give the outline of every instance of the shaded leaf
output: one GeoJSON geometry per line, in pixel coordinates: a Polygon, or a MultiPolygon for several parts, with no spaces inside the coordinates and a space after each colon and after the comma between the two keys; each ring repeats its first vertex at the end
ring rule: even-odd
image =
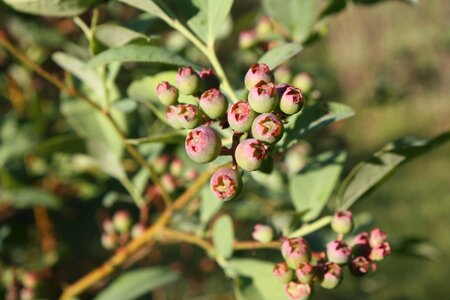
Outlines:
{"type": "Polygon", "coordinates": [[[151,45],[147,43],[139,43],[136,42],[115,48],[112,48],[102,52],[97,55],[90,60],[87,65],[90,67],[98,66],[114,62],[135,62],[158,63],[178,66],[191,65],[194,64],[178,55],[172,53],[162,47],[151,45]]]}
{"type": "Polygon", "coordinates": [[[354,111],[349,107],[343,104],[335,102],[319,102],[312,105],[307,106],[298,114],[288,119],[289,123],[285,127],[286,131],[282,140],[280,141],[279,145],[281,149],[285,149],[292,145],[311,131],[318,128],[322,127],[334,122],[348,118],[354,115],[354,111]]]}
{"type": "Polygon", "coordinates": [[[57,209],[61,206],[60,199],[53,194],[46,191],[35,188],[29,187],[23,187],[19,190],[4,190],[0,189],[0,203],[5,203],[10,205],[18,209],[30,208],[34,206],[41,206],[53,209],[57,209]]]}
{"type": "Polygon", "coordinates": [[[89,154],[95,159],[99,167],[107,174],[119,180],[121,180],[126,177],[125,169],[121,163],[118,156],[114,152],[106,143],[100,140],[96,139],[87,139],[87,145],[89,154]]]}
{"type": "Polygon", "coordinates": [[[306,212],[303,216],[303,221],[310,221],[316,219],[320,214],[327,202],[337,182],[343,166],[346,156],[345,151],[329,151],[321,154],[317,156],[298,174],[292,177],[289,183],[289,188],[292,201],[297,212],[306,212]]]}
{"type": "Polygon", "coordinates": [[[226,215],[223,215],[216,220],[213,226],[212,232],[213,236],[213,242],[216,249],[219,255],[223,256],[225,258],[230,258],[233,252],[234,236],[234,231],[233,222],[230,216],[226,215]]]}
{"type": "Polygon", "coordinates": [[[210,221],[213,216],[219,211],[222,206],[223,202],[216,198],[212,193],[208,184],[203,187],[200,193],[201,198],[200,215],[200,219],[201,223],[206,224],[210,221]]]}
{"type": "Polygon", "coordinates": [[[275,68],[298,53],[302,50],[302,46],[298,44],[294,43],[286,43],[282,45],[272,49],[264,54],[259,60],[260,63],[264,63],[268,65],[271,69],[275,68]]]}
{"type": "Polygon", "coordinates": [[[95,28],[94,34],[97,40],[98,40],[108,47],[117,47],[122,46],[136,39],[143,39],[147,41],[151,41],[149,37],[143,34],[122,26],[114,24],[103,24],[95,28]]]}
{"type": "Polygon", "coordinates": [[[446,132],[432,139],[406,138],[401,139],[389,144],[370,158],[354,167],[342,183],[340,187],[338,196],[339,208],[345,210],[352,206],[355,202],[368,194],[372,191],[389,176],[392,175],[395,169],[404,163],[450,140],[450,132],[446,132]]]}
{"type": "Polygon", "coordinates": [[[137,8],[157,17],[158,17],[166,21],[174,18],[174,16],[172,12],[160,1],[146,0],[119,0],[119,2],[122,2],[137,8]]]}
{"type": "Polygon", "coordinates": [[[96,0],[4,0],[5,3],[11,6],[16,10],[27,13],[39,15],[44,16],[63,17],[79,15],[91,6],[100,1],[96,0]]]}
{"type": "Polygon", "coordinates": [[[52,155],[55,153],[86,153],[86,145],[84,139],[72,134],[73,135],[61,135],[55,136],[45,140],[36,146],[35,151],[40,155],[52,155]]]}
{"type": "Polygon", "coordinates": [[[143,268],[126,272],[122,274],[99,293],[95,300],[129,300],[136,299],[146,294],[155,289],[175,281],[179,278],[179,274],[165,267],[153,267],[149,268],[143,268]]]}
{"type": "Polygon", "coordinates": [[[272,262],[253,259],[233,259],[228,262],[228,267],[236,273],[250,280],[239,280],[239,299],[252,300],[256,299],[263,300],[285,300],[286,298],[283,291],[283,286],[280,282],[274,281],[273,269],[274,263],[272,262]]]}
{"type": "Polygon", "coordinates": [[[117,101],[112,104],[112,108],[113,108],[120,111],[124,113],[129,113],[133,111],[137,108],[137,103],[131,99],[124,99],[117,101]]]}
{"type": "Polygon", "coordinates": [[[263,7],[267,15],[274,19],[279,23],[284,26],[286,30],[293,38],[297,42],[304,42],[309,36],[317,17],[319,5],[319,1],[315,0],[285,0],[281,2],[278,0],[262,0],[263,7]]]}

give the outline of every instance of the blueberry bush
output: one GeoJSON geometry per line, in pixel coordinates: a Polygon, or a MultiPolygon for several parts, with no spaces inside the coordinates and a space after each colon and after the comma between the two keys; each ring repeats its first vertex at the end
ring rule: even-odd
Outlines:
{"type": "Polygon", "coordinates": [[[352,213],[352,206],[378,187],[404,163],[446,142],[450,137],[448,131],[432,139],[407,137],[395,140],[356,165],[348,165],[346,143],[326,143],[330,128],[335,130],[356,112],[341,99],[334,99],[322,91],[319,75],[302,68],[302,50],[321,42],[336,16],[349,6],[374,4],[383,0],[363,1],[270,0],[254,1],[211,0],[153,0],[85,1],[5,0],[0,6],[0,44],[1,90],[2,110],[0,122],[0,255],[1,295],[6,299],[190,299],[195,297],[221,295],[230,299],[311,299],[353,277],[373,276],[385,258],[396,251],[386,232],[368,222],[362,213],[352,213]]]}

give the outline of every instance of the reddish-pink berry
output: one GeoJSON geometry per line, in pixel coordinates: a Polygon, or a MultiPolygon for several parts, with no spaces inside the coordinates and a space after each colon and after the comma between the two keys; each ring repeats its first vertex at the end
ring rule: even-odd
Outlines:
{"type": "Polygon", "coordinates": [[[278,95],[275,88],[275,86],[272,82],[267,83],[263,81],[259,81],[250,91],[248,97],[248,101],[252,109],[258,113],[266,113],[270,112],[275,109],[278,103],[278,95]]]}
{"type": "Polygon", "coordinates": [[[211,119],[218,119],[222,117],[226,113],[228,106],[228,102],[225,96],[216,88],[213,88],[203,92],[199,100],[200,107],[207,116],[211,119]]]}
{"type": "Polygon", "coordinates": [[[262,63],[254,63],[250,68],[246,74],[245,79],[244,78],[246,88],[250,91],[255,85],[261,81],[263,81],[267,83],[272,82],[274,81],[274,77],[273,74],[270,69],[266,64],[262,63]]]}
{"type": "Polygon", "coordinates": [[[353,228],[353,219],[351,211],[339,211],[334,214],[334,216],[331,225],[332,229],[337,233],[344,234],[350,233],[353,228]]]}
{"type": "Polygon", "coordinates": [[[352,274],[356,276],[362,276],[368,273],[370,269],[370,262],[366,257],[362,256],[356,256],[349,264],[349,268],[352,274]]]}
{"type": "Polygon", "coordinates": [[[321,286],[324,288],[329,289],[333,289],[337,287],[341,282],[343,277],[343,273],[341,268],[338,264],[331,262],[325,264],[325,273],[323,274],[323,278],[321,278],[321,286]]]}
{"type": "Polygon", "coordinates": [[[273,240],[273,231],[271,227],[266,225],[260,224],[256,224],[252,233],[252,235],[253,239],[259,242],[263,243],[267,243],[273,240]]]}
{"type": "Polygon", "coordinates": [[[301,263],[297,269],[296,270],[296,275],[298,280],[303,283],[310,283],[313,279],[314,275],[313,268],[312,264],[309,262],[304,262],[306,263],[301,263]]]}
{"type": "Polygon", "coordinates": [[[284,113],[288,115],[290,115],[294,114],[298,112],[303,108],[304,102],[304,98],[300,90],[294,87],[288,87],[281,97],[280,102],[280,110],[284,113]]]}
{"type": "Polygon", "coordinates": [[[372,248],[372,249],[369,256],[370,260],[375,261],[379,261],[383,260],[386,256],[390,255],[391,251],[391,248],[389,243],[388,242],[384,242],[380,244],[372,248]]]}
{"type": "Polygon", "coordinates": [[[339,264],[344,264],[348,262],[352,253],[351,250],[344,241],[336,240],[328,243],[326,248],[327,256],[329,261],[332,262],[339,264]]]}
{"type": "Polygon", "coordinates": [[[283,241],[281,249],[282,255],[289,266],[294,269],[298,269],[302,263],[309,262],[311,258],[311,253],[307,241],[303,238],[291,238],[283,241]]]}
{"type": "Polygon", "coordinates": [[[176,181],[175,177],[171,174],[169,173],[165,173],[167,174],[163,174],[160,179],[162,187],[165,188],[163,189],[169,193],[171,193],[175,192],[176,188],[177,188],[176,181]]]}
{"type": "Polygon", "coordinates": [[[177,103],[179,95],[179,93],[178,89],[166,81],[164,81],[157,85],[157,92],[158,98],[163,104],[167,106],[169,105],[173,105],[177,103]]]}
{"type": "Polygon", "coordinates": [[[199,75],[195,72],[191,66],[189,66],[185,67],[179,68],[176,76],[176,84],[180,92],[186,95],[192,95],[196,93],[199,89],[200,87],[200,79],[199,75]]]}
{"type": "Polygon", "coordinates": [[[201,121],[201,113],[197,106],[189,104],[179,104],[178,107],[177,115],[178,119],[178,124],[183,128],[187,129],[191,129],[197,127],[201,121]]]}
{"type": "Polygon", "coordinates": [[[113,219],[112,221],[115,228],[119,233],[125,233],[129,231],[131,224],[131,219],[129,213],[125,210],[119,210],[114,214],[113,219]]]}
{"type": "Polygon", "coordinates": [[[178,114],[179,112],[178,106],[171,105],[166,107],[165,112],[168,122],[173,128],[178,129],[182,129],[183,127],[180,122],[178,114]]]}
{"type": "Polygon", "coordinates": [[[199,163],[205,163],[213,161],[220,153],[222,146],[221,139],[218,133],[212,128],[208,126],[203,125],[196,128],[190,131],[187,136],[185,142],[185,146],[186,152],[191,159],[199,163]]]}
{"type": "Polygon", "coordinates": [[[32,272],[26,272],[22,275],[21,282],[22,280],[22,285],[26,288],[33,289],[36,287],[39,280],[38,276],[36,273],[32,272]]]}
{"type": "Polygon", "coordinates": [[[177,158],[174,158],[170,164],[170,168],[169,169],[171,174],[176,177],[180,177],[182,175],[183,171],[184,164],[182,160],[176,157],[177,158]]]}
{"type": "Polygon", "coordinates": [[[256,117],[252,125],[252,133],[253,137],[263,142],[270,144],[276,143],[278,141],[282,138],[284,132],[284,128],[283,124],[278,117],[271,113],[265,113],[256,117]]]}
{"type": "Polygon", "coordinates": [[[310,299],[312,292],[312,288],[309,284],[299,283],[292,281],[286,284],[285,283],[284,289],[286,296],[291,300],[305,300],[310,299]]]}
{"type": "Polygon", "coordinates": [[[229,124],[231,128],[237,132],[244,132],[248,131],[251,127],[254,120],[257,114],[251,108],[248,102],[242,100],[235,103],[230,107],[227,115],[227,119],[229,124]]]}
{"type": "Polygon", "coordinates": [[[230,168],[222,168],[215,172],[211,178],[210,183],[210,188],[213,194],[219,199],[223,201],[227,201],[236,198],[239,194],[241,190],[242,186],[242,182],[239,174],[236,169],[230,168]]]}
{"type": "Polygon", "coordinates": [[[387,234],[380,229],[379,228],[375,228],[371,230],[370,235],[369,241],[371,247],[375,247],[387,241],[387,234]]]}
{"type": "Polygon", "coordinates": [[[114,249],[117,245],[117,239],[115,235],[114,234],[104,233],[101,237],[101,243],[104,248],[108,250],[114,249]]]}
{"type": "Polygon", "coordinates": [[[236,148],[235,153],[235,158],[238,165],[243,169],[249,171],[253,171],[259,169],[262,165],[264,161],[267,157],[267,146],[261,142],[255,139],[247,139],[240,142],[236,148]]]}
{"type": "Polygon", "coordinates": [[[242,49],[247,49],[251,48],[257,44],[257,38],[256,31],[252,29],[253,30],[249,30],[240,32],[239,37],[239,47],[242,49]]]}
{"type": "Polygon", "coordinates": [[[292,269],[289,268],[287,264],[283,262],[284,263],[276,263],[273,270],[273,273],[281,283],[287,283],[293,279],[293,273],[292,269]]]}

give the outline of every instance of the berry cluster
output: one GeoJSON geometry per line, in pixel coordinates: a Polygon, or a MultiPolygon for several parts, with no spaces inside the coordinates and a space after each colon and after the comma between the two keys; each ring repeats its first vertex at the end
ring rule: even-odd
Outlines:
{"type": "Polygon", "coordinates": [[[104,248],[108,250],[115,249],[122,246],[128,242],[132,238],[136,238],[144,232],[145,228],[142,224],[138,223],[132,225],[132,220],[129,214],[126,210],[119,210],[113,215],[112,219],[105,219],[102,224],[103,230],[104,231],[101,238],[101,242],[104,248]]]}
{"type": "Polygon", "coordinates": [[[40,279],[37,273],[23,270],[12,269],[8,269],[3,272],[2,280],[5,287],[10,287],[11,285],[15,285],[20,295],[20,300],[29,300],[36,299],[40,279]]]}
{"type": "Polygon", "coordinates": [[[191,129],[185,140],[185,148],[188,155],[191,159],[199,163],[207,163],[212,161],[220,155],[231,155],[233,159],[233,167],[219,170],[212,177],[210,183],[211,190],[216,197],[222,200],[229,200],[235,198],[241,190],[242,186],[241,177],[238,171],[238,167],[247,171],[253,171],[261,168],[269,155],[269,147],[279,141],[283,135],[285,118],[297,113],[303,108],[304,98],[300,89],[285,83],[274,85],[274,75],[267,65],[260,63],[254,63],[246,74],[244,82],[248,92],[247,100],[241,100],[228,107],[228,102],[224,94],[219,91],[217,77],[210,71],[202,71],[198,74],[190,67],[179,68],[176,78],[176,87],[167,82],[160,83],[157,88],[157,93],[161,102],[166,105],[166,115],[171,124],[176,128],[191,129]],[[210,124],[215,121],[219,121],[222,128],[230,127],[233,131],[233,142],[230,148],[223,147],[220,134],[210,124]],[[198,105],[178,103],[180,93],[187,95],[199,96],[198,105]]]}
{"type": "Polygon", "coordinates": [[[273,273],[284,285],[284,291],[288,298],[292,300],[300,300],[309,299],[312,293],[314,283],[319,283],[323,288],[330,289],[336,288],[341,282],[343,278],[343,267],[347,266],[352,274],[356,276],[362,276],[368,273],[371,267],[374,272],[376,269],[376,262],[381,260],[385,257],[390,254],[390,246],[387,240],[386,234],[377,228],[373,229],[370,234],[366,232],[358,234],[353,240],[349,246],[343,239],[344,234],[351,232],[353,225],[353,220],[351,212],[347,211],[336,212],[332,222],[331,226],[334,231],[338,233],[338,239],[332,241],[327,244],[325,252],[312,252],[306,239],[302,238],[292,238],[286,239],[282,242],[281,251],[285,262],[275,264],[273,273]]]}

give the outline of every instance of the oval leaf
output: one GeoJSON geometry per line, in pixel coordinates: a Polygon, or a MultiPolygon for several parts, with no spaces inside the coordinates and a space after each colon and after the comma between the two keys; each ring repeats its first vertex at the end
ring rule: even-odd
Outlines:
{"type": "Polygon", "coordinates": [[[111,283],[102,291],[98,295],[94,300],[129,300],[136,299],[148,293],[154,289],[175,281],[179,278],[179,274],[167,268],[159,267],[154,267],[150,268],[143,268],[136,270],[126,272],[121,275],[111,283]]]}
{"type": "Polygon", "coordinates": [[[95,28],[94,34],[97,39],[105,45],[109,47],[117,47],[122,46],[136,39],[143,39],[148,41],[151,39],[145,35],[122,26],[114,24],[103,24],[95,28]]]}
{"type": "Polygon", "coordinates": [[[219,254],[225,258],[230,258],[233,252],[234,234],[234,230],[233,223],[231,217],[227,215],[223,215],[214,223],[213,230],[213,242],[216,249],[219,254]]]}
{"type": "Polygon", "coordinates": [[[298,44],[294,43],[287,43],[272,49],[264,54],[259,60],[260,63],[264,63],[268,65],[271,69],[275,68],[298,53],[302,50],[302,46],[298,44]]]}
{"type": "Polygon", "coordinates": [[[4,0],[5,3],[11,6],[16,10],[27,13],[32,14],[44,16],[63,17],[79,15],[83,12],[88,8],[97,2],[97,0],[66,0],[60,1],[38,0],[4,0]]]}

